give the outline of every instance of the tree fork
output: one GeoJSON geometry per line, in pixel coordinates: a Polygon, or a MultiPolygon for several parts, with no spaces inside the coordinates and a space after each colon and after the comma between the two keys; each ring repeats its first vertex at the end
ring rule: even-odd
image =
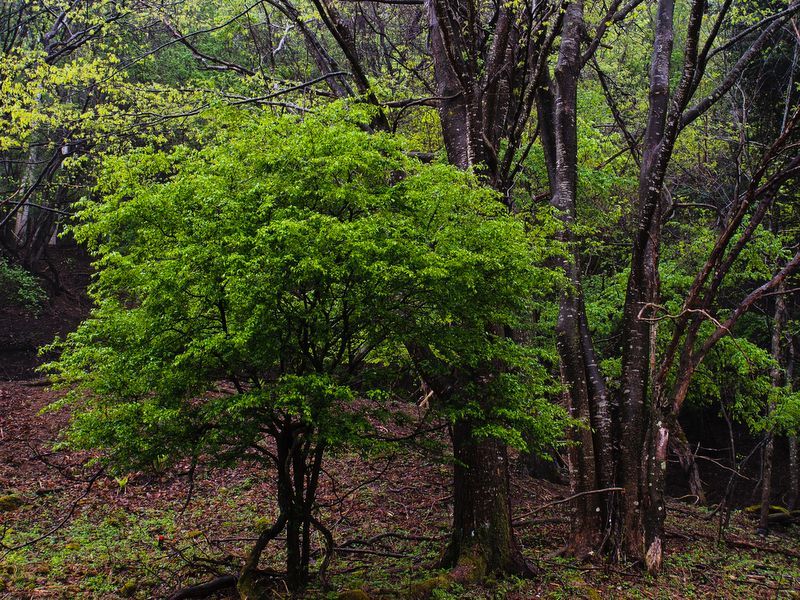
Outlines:
{"type": "Polygon", "coordinates": [[[258,598],[262,595],[260,581],[262,574],[258,569],[258,565],[262,554],[269,542],[276,538],[285,527],[288,518],[286,513],[282,509],[276,521],[271,527],[260,534],[258,539],[248,555],[244,566],[236,582],[236,588],[242,598],[247,599],[253,599],[258,598]]]}
{"type": "Polygon", "coordinates": [[[670,435],[669,442],[669,449],[676,457],[687,479],[690,493],[697,498],[697,503],[702,504],[707,503],[704,486],[699,471],[695,456],[691,449],[685,432],[676,418],[672,418],[669,422],[670,435]]]}
{"type": "MultiPolygon", "coordinates": [[[[583,494],[588,490],[611,486],[613,482],[613,458],[610,409],[605,383],[599,369],[586,318],[580,278],[579,255],[575,252],[560,264],[569,278],[570,288],[561,297],[557,326],[557,346],[561,361],[561,377],[565,387],[565,400],[571,416],[582,423],[583,427],[573,430],[571,438],[577,443],[570,448],[570,482],[574,496],[572,530],[567,551],[577,556],[586,556],[600,549],[610,509],[609,502],[593,494],[583,494]]],[[[558,236],[561,241],[574,246],[575,239],[572,230],[576,216],[577,176],[577,83],[581,68],[581,32],[584,26],[583,2],[568,4],[563,21],[562,39],[552,87],[538,92],[542,138],[552,193],[551,204],[556,209],[563,224],[558,236]]]]}

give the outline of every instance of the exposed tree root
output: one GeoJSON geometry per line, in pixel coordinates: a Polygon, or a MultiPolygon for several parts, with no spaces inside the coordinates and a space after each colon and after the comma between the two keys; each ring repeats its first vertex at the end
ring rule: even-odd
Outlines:
{"type": "Polygon", "coordinates": [[[238,579],[235,575],[224,575],[216,578],[210,581],[205,583],[187,587],[177,591],[169,597],[169,600],[174,600],[197,599],[210,597],[211,595],[224,590],[235,589],[238,579]]]}

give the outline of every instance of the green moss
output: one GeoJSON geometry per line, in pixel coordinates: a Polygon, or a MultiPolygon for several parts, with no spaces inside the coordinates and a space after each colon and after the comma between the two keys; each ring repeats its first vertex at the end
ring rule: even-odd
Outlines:
{"type": "Polygon", "coordinates": [[[122,597],[129,598],[134,596],[138,588],[136,581],[132,580],[128,580],[120,587],[119,593],[122,597]]]}
{"type": "Polygon", "coordinates": [[[452,577],[456,582],[463,583],[474,583],[482,580],[486,577],[488,566],[486,559],[478,552],[462,553],[459,557],[458,562],[452,572],[452,577]]]}
{"type": "Polygon", "coordinates": [[[409,597],[413,600],[426,600],[433,597],[435,590],[445,590],[453,584],[453,578],[448,574],[443,574],[414,583],[409,587],[409,597]]]}
{"type": "MultiPolygon", "coordinates": [[[[777,513],[780,514],[789,515],[790,511],[784,507],[776,505],[770,505],[769,510],[771,514],[777,513]]],[[[761,504],[753,505],[744,508],[745,512],[752,513],[758,513],[761,509],[761,504]]]]}
{"type": "Polygon", "coordinates": [[[0,496],[0,512],[11,512],[16,510],[25,504],[25,500],[21,495],[15,494],[9,494],[7,495],[0,496]]]}
{"type": "Polygon", "coordinates": [[[236,587],[240,600],[274,600],[283,596],[276,588],[276,580],[264,576],[257,572],[249,572],[245,571],[239,578],[236,587]]]}

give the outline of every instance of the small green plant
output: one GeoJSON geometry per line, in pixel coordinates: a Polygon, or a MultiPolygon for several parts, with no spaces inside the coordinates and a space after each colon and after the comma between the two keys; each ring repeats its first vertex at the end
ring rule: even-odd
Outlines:
{"type": "MultiPolygon", "coordinates": [[[[124,597],[127,592],[136,592],[131,587],[131,582],[144,585],[146,572],[140,568],[147,560],[163,561],[163,552],[153,543],[159,535],[172,539],[175,535],[175,514],[169,511],[157,512],[143,512],[131,517],[123,511],[112,511],[107,514],[102,510],[89,514],[81,515],[69,523],[56,535],[35,545],[22,547],[6,554],[3,559],[4,572],[0,569],[0,578],[13,593],[35,588],[39,578],[66,589],[82,589],[86,598],[104,597],[116,593],[124,597]],[[114,570],[107,570],[110,564],[117,565],[114,570]]],[[[43,529],[35,527],[27,531],[10,530],[0,542],[10,546],[22,544],[41,535],[43,529]]]]}
{"type": "Polygon", "coordinates": [[[119,489],[118,488],[119,493],[124,493],[128,483],[130,475],[127,475],[114,477],[114,479],[117,484],[119,489]]]}

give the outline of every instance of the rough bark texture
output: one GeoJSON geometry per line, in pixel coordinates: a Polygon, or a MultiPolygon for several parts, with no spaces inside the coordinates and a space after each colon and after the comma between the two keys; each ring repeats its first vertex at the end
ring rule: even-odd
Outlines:
{"type": "Polygon", "coordinates": [[[441,98],[439,102],[439,111],[443,134],[443,138],[449,161],[462,169],[468,168],[472,163],[470,156],[466,101],[462,85],[448,56],[445,37],[439,18],[439,9],[433,0],[428,0],[428,13],[430,32],[430,47],[434,62],[437,91],[441,98]]]}
{"type": "MultiPolygon", "coordinates": [[[[789,510],[797,510],[800,505],[800,439],[796,436],[790,436],[788,441],[789,453],[789,468],[790,472],[789,493],[789,497],[787,503],[789,510]]],[[[795,350],[798,337],[794,336],[790,340],[788,346],[788,353],[786,375],[787,383],[791,386],[793,391],[796,389],[795,374],[795,350]]]]}
{"type": "MultiPolygon", "coordinates": [[[[474,22],[476,7],[468,0],[426,0],[426,6],[430,31],[430,46],[439,101],[439,114],[449,162],[462,169],[475,169],[489,184],[498,186],[497,146],[504,134],[501,125],[510,109],[511,98],[506,81],[515,54],[508,42],[512,39],[510,6],[500,7],[493,38],[489,41],[474,22]]],[[[467,420],[459,420],[453,425],[452,436],[455,457],[453,534],[446,560],[453,566],[469,565],[479,577],[488,572],[508,572],[526,575],[529,571],[514,538],[509,501],[507,451],[505,445],[494,439],[478,439],[473,436],[475,424],[467,420]]],[[[490,402],[489,398],[481,398],[480,403],[490,402]]]]}
{"type": "Polygon", "coordinates": [[[790,492],[788,504],[789,510],[797,510],[800,500],[800,444],[797,436],[793,436],[789,438],[789,458],[790,480],[790,492]]]}
{"type": "Polygon", "coordinates": [[[529,573],[529,569],[523,558],[513,535],[511,524],[511,510],[509,498],[509,469],[507,449],[504,443],[495,439],[476,439],[473,435],[475,424],[461,420],[454,424],[452,433],[454,457],[454,504],[452,537],[445,561],[450,566],[463,569],[472,577],[479,579],[490,573],[513,573],[524,575],[529,573]]]}
{"type": "MultiPolygon", "coordinates": [[[[689,106],[699,88],[731,3],[725,4],[713,18],[702,0],[691,0],[685,25],[681,23],[683,71],[674,89],[669,85],[674,73],[671,62],[675,35],[674,0],[658,0],[655,10],[654,44],[650,65],[647,121],[639,148],[631,148],[640,167],[638,192],[634,204],[630,266],[621,329],[622,370],[619,392],[610,403],[598,369],[581,296],[580,261],[577,253],[562,265],[571,283],[561,302],[557,332],[567,404],[573,416],[592,425],[592,430],[576,430],[569,462],[573,488],[577,493],[597,487],[623,487],[623,493],[606,498],[605,505],[594,496],[576,501],[572,551],[588,550],[598,540],[608,541],[608,549],[617,559],[638,561],[653,573],[660,569],[663,555],[664,479],[670,444],[687,473],[693,493],[703,499],[702,487],[692,453],[676,421],[697,368],[716,342],[729,333],[739,318],[800,265],[800,253],[768,282],[748,294],[710,336],[702,337],[699,332],[713,310],[722,282],[760,224],[779,186],[797,171],[793,159],[787,159],[782,170],[773,167],[796,123],[788,122],[781,135],[764,154],[745,193],[734,202],[722,232],[687,295],[683,311],[671,321],[673,333],[665,353],[659,354],[655,345],[658,321],[663,318],[660,305],[659,254],[663,222],[669,196],[664,184],[678,133],[719,101],[781,26],[775,20],[766,25],[709,95],[689,106]],[[704,29],[704,17],[714,22],[704,29]]],[[[540,134],[552,190],[552,202],[563,222],[561,240],[575,248],[570,230],[575,217],[575,174],[576,170],[575,91],[582,66],[588,63],[599,42],[592,40],[583,56],[578,48],[586,33],[581,2],[571,2],[564,7],[560,50],[552,85],[544,71],[537,92],[540,134]]],[[[614,119],[624,132],[630,130],[617,112],[614,119]]],[[[627,14],[613,3],[610,14],[627,14]]]]}
{"type": "Polygon", "coordinates": [[[614,533],[614,551],[618,558],[643,559],[648,571],[659,571],[663,553],[662,530],[664,516],[663,483],[669,434],[664,407],[660,403],[659,390],[651,389],[655,330],[655,323],[648,319],[647,306],[657,303],[659,294],[658,260],[661,229],[662,185],[671,148],[667,123],[670,104],[670,68],[674,35],[673,26],[674,0],[659,0],[657,8],[654,48],[651,60],[648,119],[642,146],[642,156],[637,203],[638,209],[623,316],[622,367],[619,422],[620,443],[619,484],[625,489],[620,504],[621,521],[614,533]]]}

